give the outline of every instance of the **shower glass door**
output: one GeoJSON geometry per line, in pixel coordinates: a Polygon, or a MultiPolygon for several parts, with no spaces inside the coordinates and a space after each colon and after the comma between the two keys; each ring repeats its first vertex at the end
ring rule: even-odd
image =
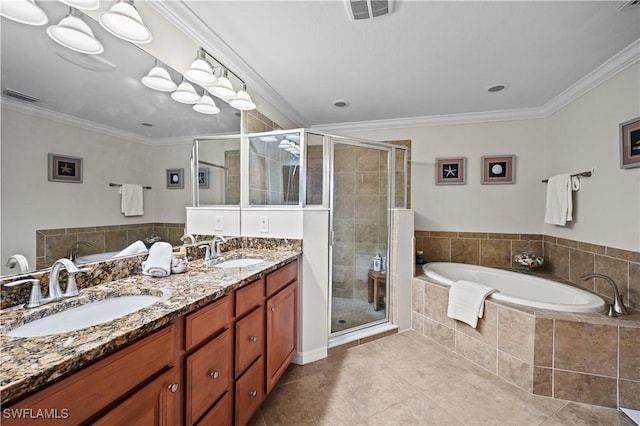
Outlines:
{"type": "Polygon", "coordinates": [[[331,221],[331,277],[330,328],[332,337],[388,321],[388,289],[386,273],[388,254],[390,199],[390,185],[389,172],[390,148],[332,136],[331,141],[331,221]],[[374,265],[376,255],[384,259],[379,272],[374,265]]]}

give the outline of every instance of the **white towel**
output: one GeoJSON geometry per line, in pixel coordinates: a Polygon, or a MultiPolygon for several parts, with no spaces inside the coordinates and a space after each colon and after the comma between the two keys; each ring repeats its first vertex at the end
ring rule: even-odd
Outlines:
{"type": "Polygon", "coordinates": [[[138,254],[147,253],[148,251],[145,245],[141,240],[137,240],[137,241],[131,244],[121,251],[112,257],[118,257],[129,256],[138,254]]]}
{"type": "Polygon", "coordinates": [[[143,215],[143,189],[141,185],[133,184],[123,184],[120,189],[121,199],[121,212],[126,216],[139,216],[143,215]]]}
{"type": "Polygon", "coordinates": [[[448,317],[462,321],[468,324],[474,328],[477,326],[478,318],[483,318],[484,304],[485,298],[498,290],[478,283],[461,280],[453,284],[450,288],[449,292],[448,311],[447,313],[448,317]]]}
{"type": "Polygon", "coordinates": [[[166,242],[155,242],[149,250],[149,254],[146,261],[142,262],[142,267],[143,269],[142,274],[157,277],[164,277],[170,275],[171,271],[172,255],[172,245],[166,242]]]}
{"type": "Polygon", "coordinates": [[[548,181],[546,197],[545,223],[553,224],[561,226],[565,225],[567,221],[572,221],[572,180],[570,174],[560,174],[549,178],[548,181]]]}

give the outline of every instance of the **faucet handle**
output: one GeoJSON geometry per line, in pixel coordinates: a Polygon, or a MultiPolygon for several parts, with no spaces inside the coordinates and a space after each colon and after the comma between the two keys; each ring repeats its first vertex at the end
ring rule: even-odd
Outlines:
{"type": "Polygon", "coordinates": [[[80,294],[79,289],[78,291],[75,275],[78,273],[85,273],[93,271],[94,268],[89,267],[87,268],[81,268],[76,271],[68,271],[68,275],[67,284],[64,292],[62,296],[65,297],[71,297],[76,296],[80,294]]]}
{"type": "Polygon", "coordinates": [[[206,244],[202,244],[198,245],[198,248],[205,248],[205,260],[209,260],[212,258],[211,251],[211,247],[209,243],[204,243],[206,244]]]}
{"type": "Polygon", "coordinates": [[[4,284],[5,287],[11,288],[19,286],[30,283],[32,285],[30,294],[30,298],[28,302],[23,306],[26,308],[31,308],[35,307],[40,306],[43,299],[40,286],[40,281],[37,279],[23,279],[13,282],[4,284]]]}

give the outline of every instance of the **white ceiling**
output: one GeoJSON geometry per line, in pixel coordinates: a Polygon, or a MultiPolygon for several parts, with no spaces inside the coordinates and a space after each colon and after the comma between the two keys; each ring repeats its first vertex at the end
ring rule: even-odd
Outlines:
{"type": "Polygon", "coordinates": [[[635,42],[631,54],[637,59],[640,55],[640,7],[634,6],[619,11],[626,1],[541,1],[447,2],[398,0],[391,15],[363,22],[351,22],[344,1],[218,1],[182,0],[178,2],[161,2],[164,9],[211,53],[222,57],[236,73],[247,81],[250,90],[259,94],[300,126],[327,126],[347,123],[503,111],[517,111],[544,107],[611,58],[635,42]],[[497,82],[507,82],[510,88],[498,93],[488,93],[487,88],[497,82]],[[338,99],[349,101],[349,107],[340,109],[331,104],[338,99]]]}

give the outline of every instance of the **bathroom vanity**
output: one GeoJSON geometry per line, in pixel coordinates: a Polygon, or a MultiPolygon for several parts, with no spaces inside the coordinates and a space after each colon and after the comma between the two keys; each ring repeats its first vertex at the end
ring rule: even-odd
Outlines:
{"type": "MultiPolygon", "coordinates": [[[[218,268],[202,261],[192,262],[191,272],[162,279],[136,276],[108,283],[103,289],[88,289],[83,292],[101,291],[109,295],[116,287],[121,292],[149,293],[152,289],[163,292],[163,301],[113,322],[59,335],[20,339],[0,336],[5,361],[2,370],[3,424],[12,425],[28,424],[39,418],[62,424],[92,423],[108,425],[119,424],[171,425],[214,424],[244,425],[249,421],[286,369],[296,352],[297,312],[298,251],[253,250],[251,256],[265,258],[261,264],[240,268],[218,268]]],[[[3,311],[3,319],[16,322],[7,312],[3,311]]]]}

